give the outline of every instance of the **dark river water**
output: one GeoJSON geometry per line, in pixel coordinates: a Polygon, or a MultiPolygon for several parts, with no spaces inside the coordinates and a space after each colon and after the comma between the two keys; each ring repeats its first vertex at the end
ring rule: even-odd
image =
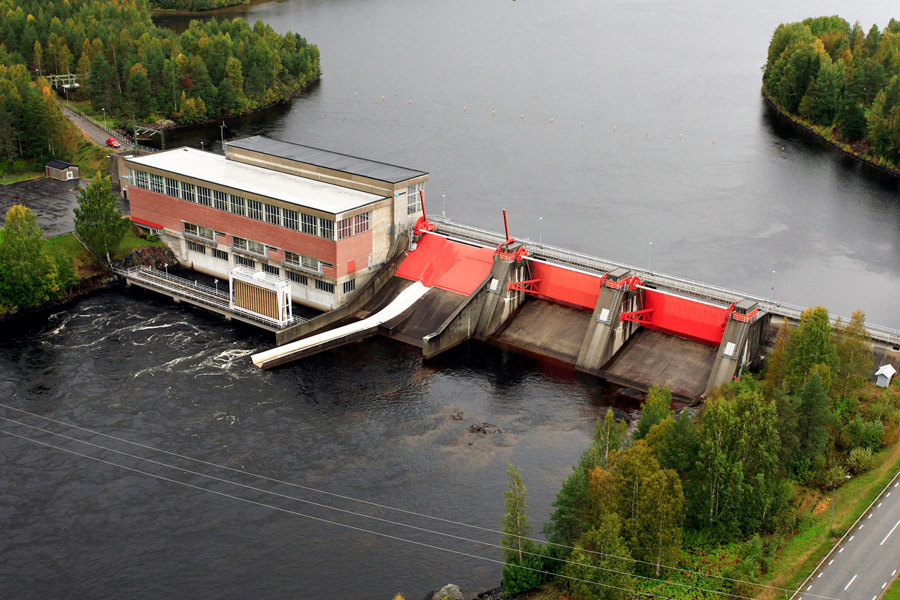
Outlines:
{"type": "MultiPolygon", "coordinates": [[[[0,461],[0,596],[12,598],[391,598],[398,592],[415,599],[451,581],[471,594],[497,585],[500,573],[498,549],[458,538],[498,543],[499,535],[449,522],[500,529],[507,464],[519,465],[528,490],[531,521],[538,530],[562,481],[589,441],[595,421],[609,403],[632,411],[636,406],[614,390],[564,369],[472,342],[430,362],[405,346],[378,338],[265,373],[250,365],[248,354],[271,345],[270,337],[143,292],[115,290],[96,295],[28,327],[3,326],[0,348],[0,461]],[[502,434],[469,434],[469,425],[495,423],[502,434]]],[[[501,207],[509,209],[513,234],[732,288],[803,304],[823,304],[839,315],[861,307],[872,322],[897,328],[900,319],[900,202],[898,184],[785,129],[758,96],[767,43],[777,23],[825,13],[884,26],[896,6],[882,1],[855,6],[851,15],[840,2],[754,3],[753,7],[710,2],[358,1],[286,0],[225,12],[299,32],[320,46],[324,76],[309,92],[286,106],[228,123],[227,139],[258,133],[427,170],[429,210],[498,231],[501,207]]],[[[171,134],[167,143],[216,146],[219,128],[171,134]]]]}

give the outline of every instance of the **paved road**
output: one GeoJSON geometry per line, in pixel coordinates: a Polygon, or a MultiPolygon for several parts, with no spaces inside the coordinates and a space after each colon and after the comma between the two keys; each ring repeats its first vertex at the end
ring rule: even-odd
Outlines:
{"type": "Polygon", "coordinates": [[[22,204],[28,207],[36,216],[38,223],[46,238],[74,231],[74,215],[73,210],[77,205],[77,188],[88,183],[83,179],[60,181],[47,178],[39,178],[0,186],[0,225],[4,224],[6,212],[13,204],[22,204]]]}
{"type": "MultiPolygon", "coordinates": [[[[119,142],[126,143],[124,139],[114,133],[110,133],[96,126],[73,111],[68,108],[62,101],[60,105],[66,117],[82,130],[89,139],[101,146],[106,146],[106,139],[109,137],[115,137],[119,142]]],[[[109,152],[115,152],[115,149],[109,148],[109,152]]]]}
{"type": "Polygon", "coordinates": [[[804,585],[803,589],[794,597],[798,600],[814,600],[824,598],[844,600],[875,600],[880,597],[900,571],[900,473],[898,473],[883,493],[833,550],[827,559],[804,585]]]}

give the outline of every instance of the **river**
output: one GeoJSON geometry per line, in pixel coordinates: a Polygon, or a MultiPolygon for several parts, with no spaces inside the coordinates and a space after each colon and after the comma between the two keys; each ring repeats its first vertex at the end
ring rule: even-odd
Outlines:
{"type": "MultiPolygon", "coordinates": [[[[371,340],[265,373],[253,368],[247,355],[272,343],[258,332],[140,291],[113,290],[95,295],[30,326],[4,327],[0,353],[0,430],[21,436],[0,435],[0,594],[18,598],[215,597],[391,599],[396,592],[412,600],[451,581],[471,594],[497,585],[500,571],[497,548],[400,526],[399,522],[496,544],[499,535],[357,502],[353,498],[494,530],[501,526],[507,463],[520,466],[536,531],[547,518],[553,497],[591,437],[595,420],[609,404],[632,410],[627,398],[589,378],[479,343],[466,344],[434,361],[423,361],[414,350],[387,340],[371,340]],[[471,424],[496,423],[502,434],[470,434],[471,424]],[[327,507],[375,516],[380,522],[327,507]]],[[[767,111],[759,95],[760,71],[771,34],[778,22],[841,12],[838,2],[758,3],[751,8],[705,2],[349,1],[285,0],[225,12],[299,32],[320,46],[324,76],[308,93],[278,109],[228,122],[227,139],[259,133],[427,170],[429,210],[498,231],[501,207],[509,209],[513,234],[724,286],[803,304],[823,304],[841,315],[861,307],[873,323],[897,327],[900,290],[900,208],[897,181],[874,173],[788,130],[767,111]]],[[[894,6],[875,1],[844,17],[884,26],[894,6]]],[[[172,134],[168,143],[215,146],[220,129],[172,134]]]]}

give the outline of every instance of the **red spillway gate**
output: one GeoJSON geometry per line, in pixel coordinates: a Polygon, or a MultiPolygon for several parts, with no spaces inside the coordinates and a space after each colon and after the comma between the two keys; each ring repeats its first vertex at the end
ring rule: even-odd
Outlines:
{"type": "Polygon", "coordinates": [[[471,295],[490,273],[493,262],[494,250],[487,248],[476,247],[449,240],[439,235],[426,233],[420,239],[415,250],[411,251],[403,261],[397,271],[396,275],[404,278],[422,282],[426,287],[436,287],[466,295],[471,295]]]}

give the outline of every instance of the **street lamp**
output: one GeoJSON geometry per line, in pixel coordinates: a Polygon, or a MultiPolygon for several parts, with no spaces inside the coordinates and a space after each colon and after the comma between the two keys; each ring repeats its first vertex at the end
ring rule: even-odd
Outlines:
{"type": "Polygon", "coordinates": [[[844,479],[846,480],[852,478],[848,475],[843,475],[845,476],[837,477],[833,478],[832,483],[831,513],[831,517],[829,531],[833,528],[834,510],[835,488],[835,481],[838,479],[844,479]]]}
{"type": "Polygon", "coordinates": [[[442,194],[442,216],[446,216],[446,194],[442,194]]]}
{"type": "Polygon", "coordinates": [[[168,264],[166,263],[165,262],[164,267],[166,275],[167,277],[168,275],[168,264]]]}
{"type": "Polygon", "coordinates": [[[771,295],[771,296],[774,300],[774,293],[775,281],[776,271],[772,270],[771,295]]]}
{"type": "Polygon", "coordinates": [[[218,280],[216,279],[214,279],[214,283],[216,292],[218,295],[218,280]]]}
{"type": "Polygon", "coordinates": [[[200,143],[201,147],[201,151],[203,151],[204,147],[204,141],[201,140],[200,143]]]}
{"type": "Polygon", "coordinates": [[[653,242],[649,242],[648,259],[648,266],[647,268],[649,272],[651,270],[652,254],[653,242]]]}
{"type": "Polygon", "coordinates": [[[539,217],[539,244],[543,245],[542,244],[542,227],[543,217],[539,217]]]}
{"type": "Polygon", "coordinates": [[[105,107],[102,107],[101,110],[103,111],[104,121],[104,129],[107,129],[106,112],[105,107]]]}

